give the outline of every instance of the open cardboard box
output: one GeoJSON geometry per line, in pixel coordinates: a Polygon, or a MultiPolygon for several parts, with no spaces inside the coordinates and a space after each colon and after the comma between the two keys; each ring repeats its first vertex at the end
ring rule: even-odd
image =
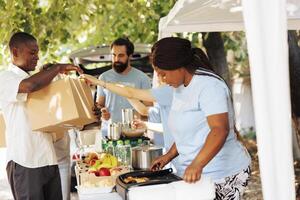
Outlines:
{"type": "Polygon", "coordinates": [[[36,131],[53,132],[63,132],[71,128],[77,128],[81,129],[84,125],[92,123],[96,121],[95,117],[92,110],[94,104],[91,91],[88,85],[84,81],[84,80],[68,78],[64,78],[53,82],[47,87],[35,92],[28,95],[28,99],[26,103],[27,113],[31,123],[32,129],[36,131]]]}
{"type": "MultiPolygon", "coordinates": [[[[62,138],[69,128],[80,128],[81,130],[84,125],[92,123],[96,121],[92,108],[94,104],[91,91],[88,85],[84,81],[79,79],[66,78],[59,80],[53,82],[48,86],[38,91],[32,93],[28,95],[28,99],[26,103],[27,112],[33,131],[39,131],[48,132],[53,135],[53,140],[56,141],[62,138]]],[[[0,112],[0,147],[5,147],[5,123],[2,115],[0,112]]]]}

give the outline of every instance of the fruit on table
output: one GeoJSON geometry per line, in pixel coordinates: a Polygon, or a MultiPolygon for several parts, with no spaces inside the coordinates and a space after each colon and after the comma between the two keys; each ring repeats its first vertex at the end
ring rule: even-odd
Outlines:
{"type": "Polygon", "coordinates": [[[90,160],[88,164],[90,165],[88,166],[93,166],[96,162],[98,160],[94,159],[91,159],[93,160],[90,160]]]}
{"type": "Polygon", "coordinates": [[[100,176],[110,176],[111,174],[109,169],[107,168],[103,168],[105,167],[101,168],[100,167],[99,171],[98,171],[100,176]]]}
{"type": "Polygon", "coordinates": [[[99,158],[98,159],[98,154],[94,152],[89,152],[91,153],[87,153],[89,154],[85,157],[84,162],[88,164],[90,163],[90,161],[94,159],[94,160],[98,160],[99,158]]]}
{"type": "Polygon", "coordinates": [[[108,168],[108,169],[112,168],[117,167],[118,163],[117,158],[114,156],[105,153],[100,156],[99,160],[92,161],[92,159],[90,162],[90,166],[88,171],[91,173],[95,173],[95,174],[102,168],[108,168]]]}
{"type": "Polygon", "coordinates": [[[105,154],[101,155],[100,159],[102,162],[102,163],[107,165],[109,169],[110,168],[115,167],[118,165],[118,161],[116,157],[111,155],[112,154],[105,154]]]}

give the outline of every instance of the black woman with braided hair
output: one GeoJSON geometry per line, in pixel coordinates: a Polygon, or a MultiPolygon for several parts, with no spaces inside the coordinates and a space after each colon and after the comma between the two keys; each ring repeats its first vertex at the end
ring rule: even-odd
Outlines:
{"type": "Polygon", "coordinates": [[[168,126],[174,139],[174,143],[168,152],[164,155],[156,159],[152,164],[152,170],[162,169],[165,165],[175,158],[177,158],[179,163],[178,175],[182,176],[185,181],[189,183],[193,183],[199,180],[202,175],[208,176],[215,182],[216,190],[216,200],[223,199],[237,200],[241,198],[249,179],[251,159],[247,151],[237,139],[234,130],[234,112],[229,89],[223,79],[211,70],[203,69],[204,61],[203,57],[199,57],[192,48],[189,40],[179,38],[170,37],[159,40],[154,46],[153,55],[153,62],[154,68],[161,80],[174,88],[173,93],[173,99],[168,118],[168,126]]]}

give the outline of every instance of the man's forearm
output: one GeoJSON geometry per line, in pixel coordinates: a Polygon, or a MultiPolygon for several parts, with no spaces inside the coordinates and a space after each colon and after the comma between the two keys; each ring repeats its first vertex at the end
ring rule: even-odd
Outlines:
{"type": "Polygon", "coordinates": [[[38,90],[48,85],[59,72],[60,69],[58,65],[57,65],[42,71],[41,71],[33,75],[28,78],[23,80],[20,84],[19,89],[19,93],[30,93],[38,90]]]}

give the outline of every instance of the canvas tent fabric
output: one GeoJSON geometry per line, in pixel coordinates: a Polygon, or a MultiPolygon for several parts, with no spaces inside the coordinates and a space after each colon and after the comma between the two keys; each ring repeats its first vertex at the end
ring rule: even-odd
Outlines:
{"type": "Polygon", "coordinates": [[[252,86],[253,90],[254,105],[257,133],[257,142],[264,199],[270,200],[273,199],[295,199],[295,190],[292,148],[291,111],[289,84],[287,33],[287,18],[284,0],[275,0],[253,1],[245,0],[243,3],[246,35],[247,39],[249,56],[252,86]],[[265,11],[271,3],[273,8],[265,11]]]}
{"type": "Polygon", "coordinates": [[[300,29],[300,0],[245,0],[241,1],[237,0],[178,0],[167,16],[162,18],[159,23],[159,37],[161,38],[170,36],[174,33],[185,32],[203,32],[236,31],[245,30],[248,46],[252,87],[257,135],[257,141],[259,154],[260,168],[264,199],[268,200],[281,199],[295,199],[295,191],[292,149],[291,112],[289,84],[288,64],[287,29],[294,30],[300,29]]]}
{"type": "MultiPolygon", "coordinates": [[[[239,31],[244,30],[244,26],[241,0],[178,0],[174,6],[170,11],[168,15],[160,19],[159,26],[159,38],[170,36],[173,32],[216,32],[235,31],[239,31]]],[[[299,29],[300,25],[300,10],[299,8],[300,4],[300,0],[287,0],[286,6],[288,18],[288,29],[293,30],[299,29]]],[[[275,9],[275,4],[271,3],[266,10],[275,9]]]]}

